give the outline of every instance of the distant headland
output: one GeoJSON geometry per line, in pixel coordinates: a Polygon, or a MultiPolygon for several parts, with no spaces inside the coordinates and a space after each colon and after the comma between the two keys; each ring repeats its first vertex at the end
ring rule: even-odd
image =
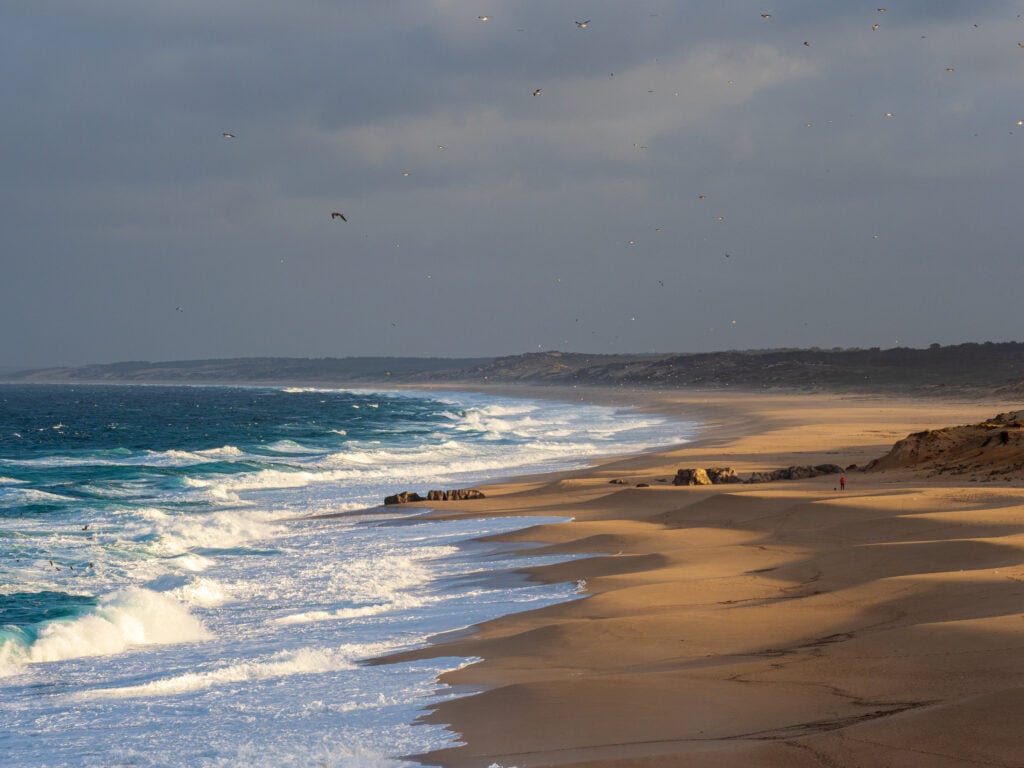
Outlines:
{"type": "Polygon", "coordinates": [[[4,375],[3,382],[96,383],[220,383],[346,385],[369,383],[471,385],[536,384],[673,388],[815,390],[851,392],[895,391],[942,395],[989,392],[1011,397],[1024,393],[1024,344],[1016,342],[985,342],[942,346],[935,343],[927,348],[831,348],[744,350],[700,353],[592,354],[551,351],[490,358],[390,357],[298,358],[260,357],[159,362],[137,361],[27,370],[4,375]]]}

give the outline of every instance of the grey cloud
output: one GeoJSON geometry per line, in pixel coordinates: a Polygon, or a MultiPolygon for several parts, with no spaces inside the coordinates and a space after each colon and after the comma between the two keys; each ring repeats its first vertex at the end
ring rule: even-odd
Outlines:
{"type": "Polygon", "coordinates": [[[1024,137],[1018,98],[1024,28],[1013,3],[893,2],[884,14],[852,3],[790,2],[771,8],[771,21],[738,4],[519,3],[481,11],[458,2],[178,2],[14,2],[0,8],[2,144],[0,320],[5,326],[2,366],[223,355],[488,354],[556,347],[577,350],[697,350],[755,346],[919,344],[1012,338],[1020,180],[1014,164],[1024,137]],[[347,211],[349,222],[330,221],[331,210],[347,211]],[[586,31],[575,28],[575,18],[593,18],[586,31]]]}

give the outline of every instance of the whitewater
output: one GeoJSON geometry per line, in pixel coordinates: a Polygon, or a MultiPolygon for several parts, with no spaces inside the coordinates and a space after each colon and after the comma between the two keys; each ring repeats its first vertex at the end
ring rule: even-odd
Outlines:
{"type": "Polygon", "coordinates": [[[439,674],[475,661],[458,657],[380,665],[366,662],[497,616],[582,597],[574,584],[537,585],[516,574],[519,568],[556,560],[478,541],[482,537],[564,517],[431,520],[416,509],[380,506],[384,496],[397,491],[462,488],[502,477],[573,468],[598,458],[691,440],[696,425],[627,409],[461,392],[438,393],[272,387],[4,385],[0,388],[0,752],[5,766],[383,766],[414,765],[406,757],[457,744],[456,733],[416,721],[426,707],[460,693],[437,683],[439,674]]]}

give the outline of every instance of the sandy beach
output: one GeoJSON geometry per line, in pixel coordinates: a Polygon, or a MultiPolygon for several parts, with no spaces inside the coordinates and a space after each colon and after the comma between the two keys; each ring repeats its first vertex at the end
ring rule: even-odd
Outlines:
{"type": "Polygon", "coordinates": [[[444,677],[447,684],[474,687],[480,692],[440,704],[423,719],[448,724],[464,745],[419,758],[447,766],[788,766],[1022,766],[1024,756],[1024,474],[979,477],[978,473],[937,475],[921,468],[846,472],[845,492],[834,474],[793,481],[687,487],[670,484],[678,468],[731,466],[742,475],[796,465],[866,465],[911,432],[979,422],[1017,406],[996,400],[942,400],[848,395],[619,391],[584,395],[698,419],[705,426],[694,442],[667,450],[608,460],[588,469],[484,487],[487,499],[429,505],[443,515],[565,515],[574,522],[534,527],[503,537],[508,542],[537,542],[551,553],[587,553],[593,556],[534,570],[533,578],[580,582],[582,599],[489,622],[464,636],[400,657],[463,656],[483,659],[444,677]]]}

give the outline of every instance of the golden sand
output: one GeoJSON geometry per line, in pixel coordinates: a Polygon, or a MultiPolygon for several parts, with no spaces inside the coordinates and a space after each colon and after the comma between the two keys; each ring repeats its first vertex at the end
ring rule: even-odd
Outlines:
{"type": "Polygon", "coordinates": [[[1024,766],[1024,478],[989,482],[909,471],[848,472],[845,492],[834,475],[761,484],[676,487],[668,483],[679,467],[732,466],[742,473],[825,463],[863,466],[911,432],[981,421],[1016,405],[997,401],[946,401],[844,396],[621,392],[602,398],[701,420],[707,426],[695,442],[669,450],[610,460],[589,469],[485,487],[487,499],[430,505],[445,515],[570,515],[575,522],[529,528],[499,540],[540,542],[552,553],[601,553],[593,557],[532,570],[537,579],[585,581],[585,598],[488,622],[460,639],[402,656],[459,655],[483,660],[445,676],[444,683],[483,686],[483,692],[439,704],[425,719],[449,725],[464,745],[422,757],[425,762],[450,766],[644,766],[925,767],[1024,766]]]}

